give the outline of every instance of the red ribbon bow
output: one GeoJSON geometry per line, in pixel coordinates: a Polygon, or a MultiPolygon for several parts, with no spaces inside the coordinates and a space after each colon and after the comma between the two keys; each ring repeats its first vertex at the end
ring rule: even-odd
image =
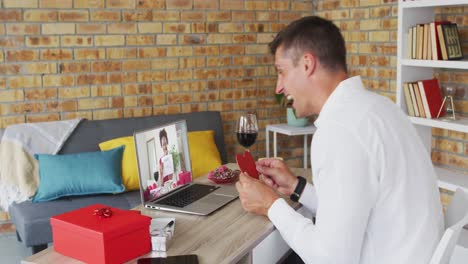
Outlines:
{"type": "Polygon", "coordinates": [[[111,208],[107,207],[103,207],[105,208],[101,208],[94,210],[94,212],[93,214],[100,217],[101,218],[108,218],[112,217],[113,212],[112,212],[111,208]]]}

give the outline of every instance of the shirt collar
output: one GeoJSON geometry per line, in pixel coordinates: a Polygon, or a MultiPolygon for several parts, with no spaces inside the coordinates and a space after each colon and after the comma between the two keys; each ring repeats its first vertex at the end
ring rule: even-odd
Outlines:
{"type": "Polygon", "coordinates": [[[335,89],[328,98],[322,108],[317,119],[315,120],[314,124],[318,129],[322,120],[326,120],[328,113],[330,113],[341,97],[346,96],[346,94],[354,90],[365,89],[360,76],[354,76],[341,81],[335,89]]]}

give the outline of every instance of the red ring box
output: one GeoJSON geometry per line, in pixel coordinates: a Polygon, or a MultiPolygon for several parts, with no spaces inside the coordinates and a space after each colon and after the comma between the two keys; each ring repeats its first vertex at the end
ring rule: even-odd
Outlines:
{"type": "Polygon", "coordinates": [[[123,210],[100,204],[96,204],[55,216],[51,218],[52,231],[53,235],[54,250],[59,253],[79,260],[88,263],[121,263],[130,260],[147,253],[151,251],[151,246],[149,228],[151,221],[151,217],[141,215],[139,211],[123,210]],[[94,215],[95,209],[109,207],[112,211],[112,216],[106,218],[94,215]]]}

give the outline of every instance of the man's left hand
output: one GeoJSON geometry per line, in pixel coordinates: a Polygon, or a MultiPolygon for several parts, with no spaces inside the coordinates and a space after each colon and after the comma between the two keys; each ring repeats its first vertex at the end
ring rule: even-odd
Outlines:
{"type": "Polygon", "coordinates": [[[249,176],[245,173],[241,173],[238,182],[236,183],[236,187],[239,193],[239,197],[242,205],[245,210],[249,212],[261,215],[267,215],[269,209],[275,200],[279,198],[278,194],[277,194],[268,186],[262,182],[249,176]]]}

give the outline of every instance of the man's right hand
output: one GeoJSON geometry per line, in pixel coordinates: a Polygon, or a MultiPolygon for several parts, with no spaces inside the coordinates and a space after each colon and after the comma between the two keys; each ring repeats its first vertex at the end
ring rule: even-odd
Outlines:
{"type": "Polygon", "coordinates": [[[289,196],[292,194],[298,182],[297,177],[293,174],[284,161],[277,159],[263,159],[256,162],[256,167],[259,173],[261,174],[260,179],[266,184],[271,187],[275,189],[282,194],[289,196]]]}

